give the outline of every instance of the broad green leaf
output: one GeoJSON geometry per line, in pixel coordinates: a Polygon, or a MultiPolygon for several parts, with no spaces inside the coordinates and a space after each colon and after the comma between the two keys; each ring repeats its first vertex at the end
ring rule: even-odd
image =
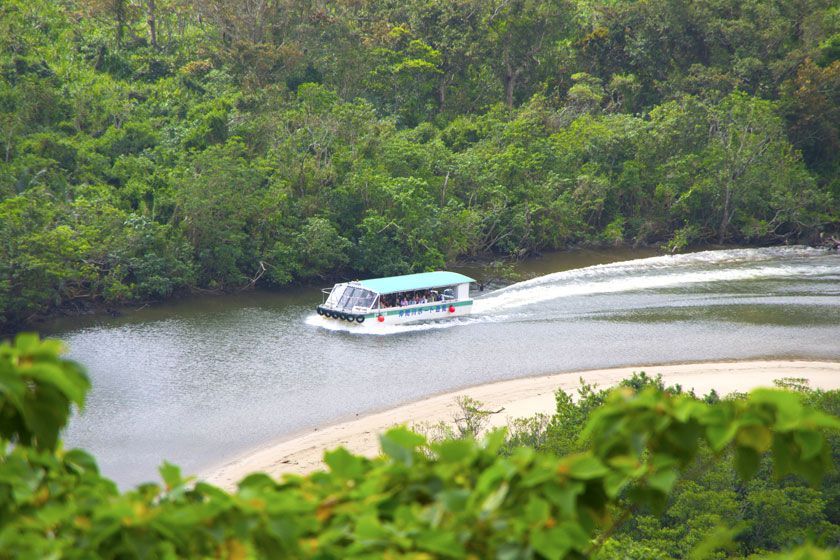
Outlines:
{"type": "Polygon", "coordinates": [[[448,510],[452,512],[463,512],[470,497],[470,491],[466,489],[454,489],[441,492],[437,495],[438,501],[448,510]]]}
{"type": "Polygon", "coordinates": [[[567,458],[569,476],[581,480],[589,480],[602,477],[608,475],[610,471],[599,459],[590,455],[578,455],[567,458]]]}
{"type": "Polygon", "coordinates": [[[11,488],[13,500],[18,504],[28,503],[33,497],[36,491],[41,483],[46,472],[27,463],[19,457],[13,456],[0,463],[0,483],[7,485],[11,488]]]}
{"type": "Polygon", "coordinates": [[[15,348],[20,355],[25,355],[36,352],[38,350],[40,343],[40,339],[38,335],[34,333],[26,332],[24,333],[20,333],[16,335],[14,343],[15,348]]]}
{"type": "Polygon", "coordinates": [[[543,495],[552,503],[557,506],[563,515],[567,517],[572,517],[576,515],[577,511],[576,505],[578,496],[584,492],[586,488],[583,482],[569,482],[562,485],[556,484],[547,484],[542,489],[543,495]]]}
{"type": "Polygon", "coordinates": [[[426,443],[425,437],[404,427],[397,427],[389,430],[384,434],[386,436],[393,442],[397,444],[410,449],[414,449],[423,445],[426,443]]]}
{"type": "Polygon", "coordinates": [[[58,357],[66,352],[66,346],[60,339],[41,339],[37,352],[39,356],[50,357],[58,357]]]}
{"type": "Polygon", "coordinates": [[[355,540],[365,545],[369,545],[371,541],[386,541],[391,533],[386,529],[375,515],[370,514],[364,515],[357,520],[353,536],[355,540]]]}
{"type": "Polygon", "coordinates": [[[740,428],[737,433],[736,440],[739,445],[749,447],[753,449],[758,453],[762,453],[770,449],[773,440],[773,436],[771,432],[767,427],[759,425],[748,425],[740,428]]]}
{"type": "Polygon", "coordinates": [[[804,460],[809,460],[819,456],[823,448],[824,440],[822,435],[818,432],[812,431],[800,430],[794,433],[794,439],[801,448],[802,453],[800,457],[804,460]]]}
{"type": "Polygon", "coordinates": [[[756,403],[765,403],[774,406],[777,411],[777,416],[775,425],[775,429],[782,431],[788,430],[798,426],[802,418],[803,408],[798,395],[792,392],[770,389],[756,389],[750,393],[750,401],[756,403]]]}
{"type": "Polygon", "coordinates": [[[622,473],[614,471],[605,477],[604,482],[604,489],[609,497],[615,497],[632,481],[622,473]]]}
{"type": "Polygon", "coordinates": [[[501,459],[482,471],[475,485],[475,493],[478,495],[486,494],[495,490],[500,482],[509,478],[515,474],[515,469],[501,459]]]}
{"type": "Polygon", "coordinates": [[[35,514],[39,522],[48,527],[53,527],[62,522],[66,521],[70,515],[74,514],[76,510],[75,504],[69,503],[58,503],[52,502],[44,505],[36,510],[35,514]]]}
{"type": "Polygon", "coordinates": [[[64,459],[65,463],[76,471],[80,473],[85,471],[98,474],[99,472],[98,466],[93,456],[82,450],[78,449],[74,449],[64,453],[64,459]]]}
{"type": "MultiPolygon", "coordinates": [[[[8,400],[20,413],[24,406],[24,401],[27,391],[27,387],[21,377],[11,370],[3,367],[2,361],[0,361],[0,395],[4,400],[8,400]]],[[[11,439],[12,435],[10,432],[7,436],[11,439]]]]}
{"type": "Polygon", "coordinates": [[[507,431],[505,428],[499,428],[490,431],[484,436],[483,445],[487,452],[493,454],[497,454],[506,441],[507,431]]]}
{"type": "Polygon", "coordinates": [[[426,550],[442,556],[456,558],[464,556],[465,552],[463,546],[458,540],[455,533],[448,531],[422,531],[416,538],[416,543],[420,549],[426,550]]]}
{"type": "Polygon", "coordinates": [[[383,452],[394,460],[408,466],[412,466],[414,459],[414,450],[425,443],[425,437],[401,427],[392,429],[380,436],[380,441],[383,452]]]}
{"type": "Polygon", "coordinates": [[[325,463],[329,466],[331,471],[341,478],[346,479],[354,479],[360,477],[364,471],[363,459],[352,454],[343,447],[340,447],[332,451],[325,452],[324,459],[325,463]]]}
{"type": "Polygon", "coordinates": [[[557,475],[556,470],[556,460],[548,464],[540,462],[535,467],[530,469],[521,476],[520,483],[523,488],[530,488],[544,483],[550,480],[556,479],[557,475]]]}
{"type": "Polygon", "coordinates": [[[251,473],[237,483],[238,485],[240,493],[247,492],[257,493],[270,491],[275,485],[275,483],[267,473],[256,472],[258,473],[251,473]]]}
{"type": "Polygon", "coordinates": [[[413,465],[414,459],[414,453],[411,448],[407,448],[395,442],[386,435],[380,435],[380,444],[383,452],[393,460],[404,465],[409,466],[413,465]]]}
{"type": "Polygon", "coordinates": [[[22,413],[27,426],[35,438],[34,446],[39,449],[54,450],[57,446],[60,429],[66,425],[68,418],[68,411],[66,399],[53,386],[41,386],[36,395],[27,395],[22,413]]]}
{"type": "Polygon", "coordinates": [[[510,488],[508,482],[504,482],[482,502],[481,509],[482,514],[487,514],[492,512],[499,508],[502,504],[507,495],[510,488]]]}
{"type": "Polygon", "coordinates": [[[757,471],[760,464],[760,454],[750,447],[738,447],[735,454],[736,462],[735,466],[738,473],[743,480],[749,480],[757,471]]]}
{"type": "Polygon", "coordinates": [[[212,519],[219,513],[218,508],[211,504],[180,504],[176,507],[170,507],[158,514],[159,522],[165,525],[173,525],[175,529],[180,528],[185,529],[189,529],[196,525],[212,519]]]}
{"type": "Polygon", "coordinates": [[[695,400],[691,398],[682,398],[675,404],[673,412],[674,417],[681,422],[686,422],[691,418],[703,417],[708,409],[708,405],[701,401],[695,400]]]}
{"type": "Polygon", "coordinates": [[[525,507],[525,521],[531,526],[543,525],[548,519],[550,514],[550,508],[548,503],[541,498],[533,495],[529,495],[528,501],[525,507]]]}
{"type": "Polygon", "coordinates": [[[181,474],[180,468],[166,461],[159,467],[159,472],[166,486],[166,490],[169,491],[178,486],[184,483],[181,474]]]}
{"type": "Polygon", "coordinates": [[[653,473],[646,479],[649,486],[665,494],[670,493],[679,477],[679,472],[674,468],[664,468],[653,473]]]}
{"type": "Polygon", "coordinates": [[[840,418],[822,412],[817,410],[809,409],[803,412],[803,418],[801,424],[800,422],[801,427],[813,429],[818,428],[826,428],[834,430],[840,429],[840,418]]]}
{"type": "Polygon", "coordinates": [[[559,528],[555,527],[548,529],[537,529],[531,533],[531,544],[536,552],[549,559],[562,559],[573,547],[572,540],[567,533],[559,528]]]}
{"type": "Polygon", "coordinates": [[[714,451],[719,452],[731,442],[738,432],[738,425],[734,423],[730,422],[723,424],[716,424],[707,426],[706,433],[709,443],[714,451]]]}
{"type": "Polygon", "coordinates": [[[460,462],[472,457],[475,451],[475,444],[468,440],[446,440],[433,446],[433,448],[442,462],[447,463],[455,463],[460,462]]]}

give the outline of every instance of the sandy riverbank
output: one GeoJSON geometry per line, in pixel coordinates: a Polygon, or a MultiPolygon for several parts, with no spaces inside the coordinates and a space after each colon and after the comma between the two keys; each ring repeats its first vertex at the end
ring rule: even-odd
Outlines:
{"type": "Polygon", "coordinates": [[[201,479],[228,489],[233,489],[238,481],[251,472],[263,471],[275,476],[287,473],[306,473],[321,468],[324,450],[342,446],[356,453],[374,456],[379,452],[378,434],[397,424],[434,424],[440,421],[451,421],[457,409],[456,397],[465,395],[482,402],[490,410],[505,409],[491,417],[491,425],[506,425],[510,419],[542,413],[551,414],[554,409],[554,392],[559,388],[573,392],[579,385],[579,378],[604,388],[613,385],[637,371],[644,371],[650,375],[661,374],[666,384],[679,384],[702,395],[713,389],[722,395],[738,391],[746,391],[761,386],[772,386],[773,380],[785,377],[806,378],[813,388],[840,389],[840,362],[798,361],[781,360],[626,367],[564,373],[499,382],[461,389],[348,421],[316,429],[307,433],[266,446],[243,455],[200,475],[201,479]]]}

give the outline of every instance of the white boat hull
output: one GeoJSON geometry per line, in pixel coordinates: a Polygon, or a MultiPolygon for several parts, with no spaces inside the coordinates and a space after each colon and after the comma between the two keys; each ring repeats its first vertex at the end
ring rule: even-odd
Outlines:
{"type": "Polygon", "coordinates": [[[327,322],[336,322],[351,325],[398,325],[411,323],[442,320],[465,316],[471,314],[473,306],[473,300],[445,303],[438,303],[421,304],[403,307],[382,309],[381,312],[374,312],[363,315],[364,321],[359,323],[357,319],[347,319],[329,317],[322,315],[321,319],[327,322]]]}

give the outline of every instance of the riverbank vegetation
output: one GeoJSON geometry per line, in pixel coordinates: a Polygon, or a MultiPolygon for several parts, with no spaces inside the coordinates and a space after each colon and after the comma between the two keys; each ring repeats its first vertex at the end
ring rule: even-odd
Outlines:
{"type": "Polygon", "coordinates": [[[830,0],[781,1],[467,0],[338,1],[6,0],[0,12],[0,327],[94,302],[161,299],[185,289],[224,290],[255,285],[282,285],[340,275],[384,275],[438,268],[455,259],[479,255],[519,256],[579,244],[653,244],[674,250],[705,243],[780,243],[814,239],[837,230],[840,214],[840,9],[830,0]]]}
{"type": "Polygon", "coordinates": [[[183,478],[175,465],[162,465],[163,486],[148,483],[122,493],[98,472],[94,458],[80,450],[64,450],[58,437],[73,408],[82,406],[90,384],[81,366],[61,358],[61,343],[20,334],[13,343],[0,343],[0,552],[3,558],[341,558],[400,557],[425,558],[831,558],[840,530],[836,472],[826,476],[840,454],[838,391],[810,391],[795,382],[786,382],[787,390],[762,390],[722,400],[713,394],[701,399],[640,374],[610,392],[582,386],[577,403],[564,393],[557,393],[557,409],[537,449],[523,445],[527,430],[506,441],[504,431],[493,432],[479,442],[469,436],[429,443],[422,436],[400,427],[381,436],[383,456],[372,460],[338,449],[326,453],[327,471],[275,480],[264,474],[249,475],[231,495],[208,484],[183,478]]]}
{"type": "MultiPolygon", "coordinates": [[[[642,558],[649,560],[693,557],[698,547],[723,528],[735,529],[737,536],[724,553],[710,556],[717,558],[742,558],[785,549],[794,543],[800,544],[810,540],[836,546],[840,520],[835,510],[840,504],[840,497],[837,493],[838,478],[836,472],[827,475],[817,488],[793,477],[774,480],[774,467],[768,456],[752,463],[756,476],[748,481],[738,476],[745,464],[731,454],[716,455],[707,447],[697,454],[696,462],[675,482],[667,499],[655,508],[635,507],[620,527],[616,527],[596,557],[613,559],[642,558]]],[[[603,406],[615,398],[615,390],[598,388],[582,381],[575,395],[560,390],[556,392],[556,410],[554,414],[517,419],[509,423],[507,438],[502,453],[513,454],[517,447],[524,446],[560,456],[588,451],[593,442],[584,435],[593,420],[603,414],[603,406]]],[[[484,432],[490,415],[500,412],[488,410],[478,401],[462,397],[454,424],[443,423],[430,427],[420,426],[420,431],[436,443],[448,439],[478,438],[484,432]]],[[[785,378],[774,381],[775,385],[799,395],[803,403],[838,418],[840,391],[813,391],[803,379],[785,378]]],[[[716,392],[699,397],[679,386],[665,387],[660,376],[651,379],[642,371],[619,383],[620,390],[638,393],[653,389],[669,395],[686,397],[713,405],[722,401],[716,392]]],[[[840,439],[832,435],[828,438],[833,460],[840,458],[840,439]]],[[[736,394],[723,400],[738,400],[746,396],[736,394]]]]}

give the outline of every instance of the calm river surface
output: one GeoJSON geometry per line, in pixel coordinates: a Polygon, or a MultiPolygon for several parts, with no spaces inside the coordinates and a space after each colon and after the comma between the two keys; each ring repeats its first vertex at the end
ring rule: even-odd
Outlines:
{"type": "MultiPolygon", "coordinates": [[[[260,445],[314,427],[460,387],[517,377],[601,367],[686,361],[757,358],[840,359],[840,256],[819,249],[789,248],[722,250],[671,256],[635,251],[576,252],[554,255],[520,265],[516,270],[527,280],[478,294],[473,316],[455,321],[397,327],[377,324],[324,326],[312,308],[321,299],[317,289],[249,293],[237,296],[194,299],[133,312],[119,318],[74,319],[55,324],[49,332],[68,341],[71,357],[87,366],[94,385],[85,410],[71,422],[65,444],[93,451],[104,473],[124,485],[157,479],[156,467],[166,458],[192,474],[260,445]]],[[[475,275],[491,273],[462,269],[475,275]]]]}

